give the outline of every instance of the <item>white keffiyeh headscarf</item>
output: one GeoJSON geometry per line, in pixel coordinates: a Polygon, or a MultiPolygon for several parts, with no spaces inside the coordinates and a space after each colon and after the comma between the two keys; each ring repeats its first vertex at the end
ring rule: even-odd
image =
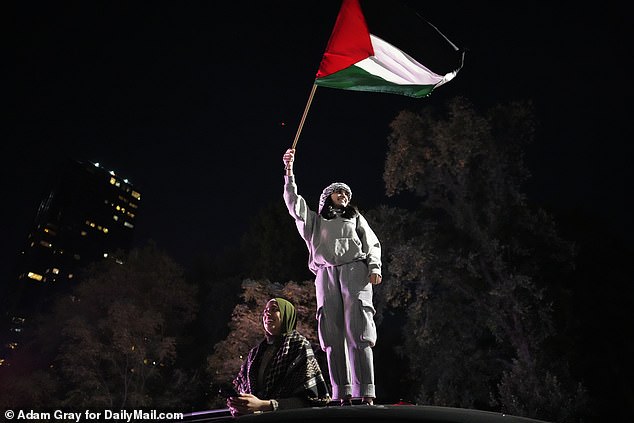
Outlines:
{"type": "Polygon", "coordinates": [[[322,213],[321,212],[328,197],[334,192],[338,190],[343,190],[347,192],[349,198],[347,199],[351,200],[352,194],[350,187],[346,184],[341,182],[335,182],[326,187],[322,192],[319,202],[318,213],[322,213]]]}

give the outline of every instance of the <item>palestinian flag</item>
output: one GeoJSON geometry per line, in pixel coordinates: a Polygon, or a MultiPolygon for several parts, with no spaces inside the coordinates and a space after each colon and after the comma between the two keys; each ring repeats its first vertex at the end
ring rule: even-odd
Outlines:
{"type": "MultiPolygon", "coordinates": [[[[335,25],[316,76],[315,85],[341,89],[399,94],[416,98],[428,96],[433,89],[451,80],[461,68],[440,76],[422,64],[416,59],[388,42],[388,40],[395,42],[390,35],[398,37],[420,50],[421,45],[427,44],[427,51],[420,54],[429,54],[434,48],[429,48],[429,44],[438,44],[438,32],[434,27],[436,40],[421,40],[406,31],[402,21],[390,14],[396,2],[368,2],[363,4],[367,12],[374,8],[373,19],[366,20],[358,0],[343,0],[335,25]],[[368,30],[368,22],[373,33],[368,30]]],[[[417,19],[414,27],[428,26],[424,21],[417,19]]],[[[416,16],[409,16],[410,21],[416,16]]]]}

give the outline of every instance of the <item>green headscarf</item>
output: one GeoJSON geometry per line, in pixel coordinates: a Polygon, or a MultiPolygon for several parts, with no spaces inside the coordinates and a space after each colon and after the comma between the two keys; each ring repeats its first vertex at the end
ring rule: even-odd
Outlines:
{"type": "Polygon", "coordinates": [[[290,332],[296,328],[297,320],[296,311],[294,305],[288,301],[282,298],[273,298],[277,303],[280,310],[281,318],[281,328],[280,335],[284,335],[290,332]]]}

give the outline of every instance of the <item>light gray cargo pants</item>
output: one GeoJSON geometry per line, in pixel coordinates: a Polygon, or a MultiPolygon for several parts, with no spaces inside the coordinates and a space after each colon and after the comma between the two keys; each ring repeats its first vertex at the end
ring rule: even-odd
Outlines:
{"type": "Polygon", "coordinates": [[[377,335],[374,319],[375,310],[372,301],[372,286],[369,282],[368,268],[364,260],[347,264],[318,270],[315,281],[317,308],[318,329],[321,347],[326,353],[329,369],[333,399],[341,399],[348,396],[357,397],[375,397],[373,354],[372,348],[375,344],[377,335]]]}

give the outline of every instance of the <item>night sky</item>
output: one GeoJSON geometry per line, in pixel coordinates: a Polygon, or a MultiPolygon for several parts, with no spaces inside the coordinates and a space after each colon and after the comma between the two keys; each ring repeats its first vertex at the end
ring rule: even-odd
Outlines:
{"type": "MultiPolygon", "coordinates": [[[[7,30],[5,58],[9,74],[4,83],[5,112],[1,147],[3,212],[2,257],[13,257],[23,245],[40,199],[57,164],[66,157],[97,162],[130,180],[143,194],[136,232],[139,244],[150,238],[185,266],[195,254],[218,252],[240,240],[251,215],[272,201],[282,202],[283,167],[281,156],[292,142],[341,2],[323,1],[233,2],[220,6],[218,2],[16,2],[3,12],[7,30]]],[[[299,141],[295,171],[301,192],[314,207],[322,188],[334,180],[346,181],[352,188],[355,202],[362,210],[392,201],[385,198],[382,177],[389,123],[400,109],[439,105],[457,95],[465,96],[482,109],[503,101],[532,99],[542,126],[526,157],[533,176],[526,189],[532,203],[556,212],[574,211],[590,216],[593,225],[628,240],[632,233],[631,203],[632,157],[631,109],[632,79],[631,22],[624,10],[575,3],[573,8],[509,3],[502,6],[416,2],[417,10],[466,52],[464,67],[455,79],[424,99],[318,88],[299,141]]]]}

